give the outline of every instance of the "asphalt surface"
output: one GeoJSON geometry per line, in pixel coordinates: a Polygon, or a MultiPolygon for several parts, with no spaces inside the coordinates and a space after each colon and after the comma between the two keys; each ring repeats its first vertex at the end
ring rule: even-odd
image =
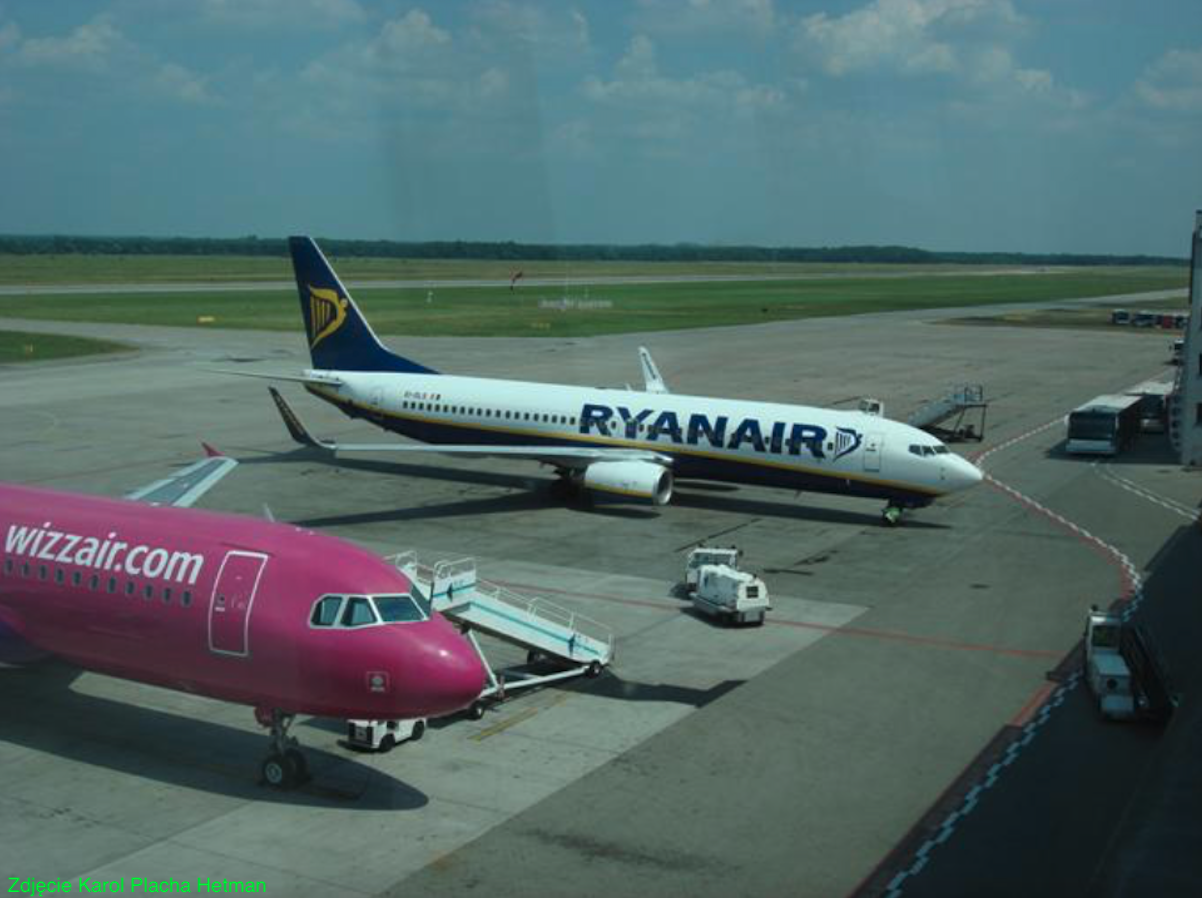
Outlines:
{"type": "MultiPolygon", "coordinates": [[[[876,889],[914,863],[898,852],[931,826],[932,809],[964,793],[983,751],[1036,709],[1053,670],[1078,641],[1086,608],[1120,597],[1124,582],[1115,560],[1000,489],[986,486],[914,514],[899,530],[881,528],[876,502],[684,483],[667,508],[563,505],[538,466],[495,461],[367,459],[333,468],[290,444],[261,383],[211,374],[212,366],[289,371],[307,365],[301,335],[15,321],[11,326],[130,340],[139,350],[123,357],[0,368],[0,477],[117,496],[194,458],[204,437],[244,463],[203,501],[206,507],[313,525],[385,553],[413,546],[434,557],[474,554],[485,577],[541,592],[613,626],[619,659],[603,678],[516,697],[477,722],[452,720],[387,756],[360,756],[340,747],[338,723],[312,720],[297,727],[317,775],[310,788],[282,797],[253,783],[264,740],[247,709],[51,667],[0,674],[0,872],[16,875],[205,876],[265,880],[268,894],[623,895],[647,894],[840,896],[876,889]],[[707,538],[737,543],[774,592],[774,621],[760,631],[720,631],[687,613],[673,593],[687,547],[707,538]]],[[[898,419],[958,383],[984,383],[991,410],[985,449],[1036,430],[1097,393],[1112,392],[1162,371],[1169,341],[1126,332],[957,327],[928,323],[964,312],[950,310],[573,340],[395,339],[398,348],[440,371],[609,386],[638,381],[637,345],[648,345],[670,387],[681,392],[825,405],[874,394],[898,419]]],[[[989,871],[1028,894],[1078,894],[1063,882],[1118,881],[1151,857],[1171,868],[1170,806],[1198,795],[1188,763],[1188,701],[1166,734],[1094,724],[1080,689],[1069,694],[977,806],[903,886],[971,894],[989,871]],[[1060,811],[1073,816],[1050,824],[1073,871],[1110,835],[1102,867],[1082,879],[1056,880],[1048,863],[1020,850],[1020,834],[1060,811]],[[1106,788],[1064,775],[1084,754],[1098,770],[1122,770],[1136,785],[1106,788]],[[1021,771],[1046,753],[1058,767],[1027,782],[1021,771]],[[986,824],[987,859],[961,841],[986,824]]],[[[1092,531],[1149,573],[1146,614],[1160,607],[1159,591],[1191,557],[1182,517],[1058,452],[1058,425],[999,450],[984,462],[993,477],[1092,531]]],[[[1196,509],[1202,484],[1148,444],[1147,454],[1112,468],[1140,488],[1196,509]]],[[[285,388],[313,432],[345,441],[380,440],[379,432],[285,388]]],[[[1189,669],[1166,638],[1163,645],[1188,695],[1189,669]]]]}

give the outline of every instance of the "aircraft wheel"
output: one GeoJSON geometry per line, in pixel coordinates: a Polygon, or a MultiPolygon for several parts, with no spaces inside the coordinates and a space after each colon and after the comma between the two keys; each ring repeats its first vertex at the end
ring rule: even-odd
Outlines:
{"type": "Polygon", "coordinates": [[[902,509],[897,506],[890,505],[885,508],[882,514],[883,521],[888,526],[892,527],[897,526],[900,522],[902,514],[902,509]]]}
{"type": "Polygon", "coordinates": [[[263,762],[261,767],[262,779],[269,786],[276,789],[287,789],[292,786],[295,778],[294,765],[286,756],[278,753],[272,753],[263,762]]]}
{"type": "Polygon", "coordinates": [[[595,660],[595,661],[589,663],[585,671],[586,678],[595,678],[601,674],[603,667],[600,662],[595,660]]]}
{"type": "Polygon", "coordinates": [[[415,742],[420,741],[424,734],[426,727],[425,721],[418,720],[414,725],[409,740],[415,742]]]}
{"type": "Polygon", "coordinates": [[[473,720],[479,720],[483,718],[485,711],[485,704],[481,701],[477,700],[471,704],[467,710],[467,716],[473,720]]]}

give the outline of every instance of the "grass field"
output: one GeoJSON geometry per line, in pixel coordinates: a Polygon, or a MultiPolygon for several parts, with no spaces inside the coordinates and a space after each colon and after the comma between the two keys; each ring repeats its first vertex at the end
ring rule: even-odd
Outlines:
{"type": "MultiPolygon", "coordinates": [[[[525,278],[550,278],[576,281],[598,276],[685,275],[816,275],[863,272],[905,272],[973,270],[973,266],[914,266],[871,264],[804,263],[674,262],[537,261],[340,258],[331,257],[343,280],[507,279],[520,270],[525,278]]],[[[284,257],[65,255],[0,255],[0,285],[188,283],[291,280],[291,261],[284,257]]]]}
{"type": "MultiPolygon", "coordinates": [[[[667,262],[591,262],[341,258],[331,258],[343,280],[507,279],[520,270],[526,278],[567,279],[574,282],[600,276],[674,275],[814,275],[870,273],[920,274],[935,272],[980,271],[982,266],[809,263],[667,262]]],[[[291,261],[284,257],[215,256],[67,255],[0,255],[0,285],[195,283],[219,283],[245,281],[288,281],[292,279],[291,261]]],[[[1108,267],[1093,270],[1116,275],[1149,275],[1154,277],[1183,275],[1185,269],[1108,267]]]]}
{"type": "Polygon", "coordinates": [[[0,330],[0,364],[51,360],[90,355],[128,351],[130,347],[120,343],[86,338],[16,331],[0,330]]]}
{"type": "MultiPolygon", "coordinates": [[[[386,334],[490,336],[570,336],[692,328],[924,308],[969,307],[996,303],[1049,301],[1185,287],[1185,271],[1073,270],[1064,273],[984,276],[954,275],[701,283],[670,283],[552,287],[484,288],[443,287],[432,291],[359,288],[355,296],[376,330],[386,334]]],[[[145,293],[0,297],[0,317],[162,325],[297,330],[301,325],[295,290],[197,293],[145,293]]]]}

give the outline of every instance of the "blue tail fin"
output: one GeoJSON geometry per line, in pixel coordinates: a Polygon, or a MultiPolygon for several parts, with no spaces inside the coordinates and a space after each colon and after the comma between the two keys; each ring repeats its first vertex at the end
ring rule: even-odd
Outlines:
{"type": "Polygon", "coordinates": [[[349,294],[313,240],[304,236],[289,237],[289,244],[313,367],[320,369],[336,370],[432,374],[436,372],[390,351],[381,344],[349,294]]]}

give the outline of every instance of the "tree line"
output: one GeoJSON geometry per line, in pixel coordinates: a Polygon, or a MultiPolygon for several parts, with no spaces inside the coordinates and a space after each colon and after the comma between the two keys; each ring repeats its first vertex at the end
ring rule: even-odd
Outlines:
{"type": "MultiPolygon", "coordinates": [[[[1067,266],[1119,265],[1127,266],[1186,265],[1187,259],[1167,256],[997,252],[939,252],[904,246],[774,247],[679,244],[545,244],[475,241],[406,241],[317,238],[324,251],[331,256],[371,258],[421,259],[458,259],[526,261],[733,262],[766,263],[802,262],[900,264],[1032,265],[1067,266]]],[[[148,237],[135,236],[101,237],[67,235],[0,235],[0,254],[169,255],[202,256],[224,255],[285,257],[288,253],[286,239],[248,236],[234,238],[148,237]]]]}

